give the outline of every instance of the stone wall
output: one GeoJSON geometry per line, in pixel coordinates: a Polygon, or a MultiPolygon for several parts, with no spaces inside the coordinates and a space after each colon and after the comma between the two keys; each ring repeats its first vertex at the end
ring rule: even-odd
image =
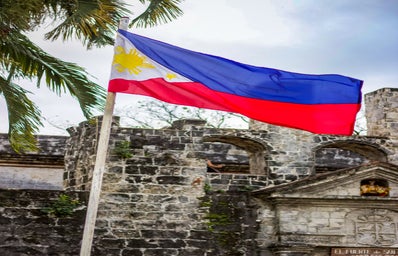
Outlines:
{"type": "MultiPolygon", "coordinates": [[[[245,192],[217,191],[210,190],[204,193],[202,187],[194,188],[181,184],[178,188],[175,184],[168,186],[164,184],[151,192],[136,191],[136,193],[121,192],[115,193],[103,193],[102,200],[99,210],[95,233],[93,255],[184,255],[188,256],[219,255],[257,255],[257,248],[256,238],[258,225],[255,221],[256,207],[250,204],[249,193],[245,192]]],[[[152,190],[156,186],[152,183],[152,190]]]]}
{"type": "Polygon", "coordinates": [[[64,172],[63,167],[44,167],[12,166],[6,166],[2,165],[0,168],[0,189],[25,189],[48,190],[63,190],[63,174],[64,172]]]}
{"type": "MultiPolygon", "coordinates": [[[[65,149],[65,153],[64,160],[65,158],[64,179],[64,188],[68,190],[90,190],[92,172],[94,168],[97,145],[100,127],[101,123],[101,119],[96,118],[89,121],[80,123],[78,127],[72,127],[67,130],[70,135],[66,142],[68,146],[65,149]]],[[[119,119],[115,118],[113,122],[118,124],[119,119]]]]}
{"type": "MultiPolygon", "coordinates": [[[[386,137],[346,136],[317,135],[285,128],[271,127],[267,130],[211,129],[199,123],[186,120],[172,127],[157,130],[128,128],[119,127],[117,117],[113,123],[96,229],[94,250],[97,255],[157,255],[163,251],[167,255],[222,255],[227,252],[233,255],[256,255],[259,242],[264,241],[261,229],[268,228],[255,222],[264,215],[257,216],[255,200],[248,199],[251,191],[265,187],[297,181],[315,174],[317,159],[319,167],[329,167],[328,171],[352,165],[365,164],[375,161],[389,161],[394,162],[397,157],[396,142],[386,137]],[[207,173],[205,159],[224,164],[229,168],[221,169],[221,173],[207,173]],[[242,172],[231,170],[232,166],[242,166],[247,165],[249,169],[242,172]],[[229,242],[228,247],[224,245],[226,238],[229,242]],[[219,208],[220,203],[227,207],[219,208]],[[347,163],[350,158],[355,162],[347,163]]],[[[68,141],[69,145],[65,158],[66,162],[65,187],[70,190],[90,188],[90,175],[89,170],[93,169],[100,119],[96,122],[83,123],[74,129],[68,141]],[[82,142],[88,146],[81,149],[82,142]]],[[[273,239],[272,234],[266,239],[273,239]]]]}
{"type": "Polygon", "coordinates": [[[88,196],[88,192],[70,192],[66,193],[59,191],[33,190],[6,190],[0,189],[0,255],[15,256],[21,256],[30,255],[34,256],[53,255],[78,255],[80,250],[80,242],[82,235],[86,205],[88,196]],[[69,195],[69,198],[78,200],[80,204],[76,210],[69,216],[63,217],[51,216],[44,210],[48,208],[52,209],[54,203],[58,201],[61,194],[69,195]]]}
{"type": "MultiPolygon", "coordinates": [[[[341,168],[345,168],[376,161],[383,162],[398,163],[398,138],[367,136],[340,136],[318,135],[292,129],[270,126],[265,130],[214,129],[203,126],[186,125],[182,130],[171,127],[157,130],[149,129],[120,128],[116,117],[113,124],[109,149],[110,161],[116,159],[113,152],[118,143],[128,142],[132,155],[131,159],[137,159],[140,165],[155,167],[171,165],[205,169],[205,160],[210,159],[216,163],[226,164],[222,172],[248,175],[263,176],[267,185],[278,184],[294,181],[314,174],[318,171],[331,171],[341,168]]],[[[71,136],[68,140],[69,147],[66,152],[65,180],[64,185],[67,189],[90,189],[90,171],[94,167],[96,144],[100,120],[91,124],[83,123],[71,130],[71,136]]]]}
{"type": "Polygon", "coordinates": [[[398,137],[398,88],[383,88],[376,91],[369,93],[365,95],[367,127],[367,134],[371,136],[379,136],[394,137],[398,137]]]}
{"type": "MultiPolygon", "coordinates": [[[[224,144],[218,130],[184,125],[182,130],[173,128],[157,130],[149,129],[130,129],[118,127],[116,118],[110,140],[106,170],[104,174],[101,197],[97,219],[93,251],[95,255],[221,255],[228,253],[232,255],[254,255],[256,249],[255,242],[257,224],[252,222],[254,213],[248,197],[250,191],[269,185],[270,181],[266,175],[253,175],[245,173],[207,173],[205,158],[231,165],[231,158],[238,159],[248,164],[247,153],[237,148],[232,144],[224,144]],[[229,152],[229,158],[218,158],[221,152],[229,152]],[[208,144],[202,142],[204,137],[210,138],[208,144]]],[[[92,169],[96,144],[97,123],[86,124],[82,123],[72,131],[66,156],[65,181],[67,191],[90,187],[90,174],[86,171],[92,169]],[[78,149],[86,141],[93,148],[78,149]],[[76,174],[82,174],[78,179],[76,174]]],[[[229,130],[236,133],[241,131],[229,130]]]]}
{"type": "MultiPolygon", "coordinates": [[[[255,165],[263,168],[252,172],[261,173],[262,179],[263,184],[270,184],[271,180],[267,178],[269,173],[266,164],[268,155],[260,154],[256,155],[257,151],[264,150],[264,146],[258,141],[262,134],[254,131],[257,135],[250,139],[251,132],[231,129],[225,130],[214,129],[202,126],[189,126],[189,130],[180,130],[172,127],[164,129],[139,129],[119,127],[119,119],[115,116],[113,124],[108,153],[109,171],[117,163],[128,164],[128,168],[145,169],[150,174],[155,170],[170,170],[179,171],[184,168],[200,170],[202,177],[206,172],[206,159],[210,159],[215,163],[221,163],[225,165],[221,171],[227,174],[236,174],[237,179],[241,179],[238,174],[251,174],[246,166],[250,166],[252,162],[253,157],[264,164],[255,165]],[[132,155],[123,162],[117,155],[119,144],[128,143],[128,150],[132,155]]],[[[67,142],[69,146],[66,151],[65,158],[65,165],[64,184],[67,190],[89,190],[91,182],[91,174],[95,161],[96,146],[101,118],[100,116],[96,121],[90,124],[85,122],[69,130],[71,135],[67,142]]],[[[250,179],[260,179],[251,177],[250,179]]]]}
{"type": "MultiPolygon", "coordinates": [[[[294,255],[304,248],[308,250],[299,255],[309,255],[326,256],[330,255],[330,247],[338,248],[340,247],[363,248],[373,247],[384,248],[396,248],[397,244],[387,241],[392,239],[396,242],[396,231],[385,231],[389,226],[397,224],[397,213],[393,210],[395,202],[384,201],[377,204],[362,199],[354,200],[346,200],[326,199],[298,199],[294,200],[286,200],[278,202],[275,210],[277,214],[276,218],[279,224],[277,228],[277,232],[280,242],[267,247],[270,251],[290,251],[289,255],[294,255]],[[366,228],[374,227],[371,225],[378,225],[379,233],[368,230],[365,233],[366,228]],[[367,208],[362,207],[364,204],[368,204],[367,208]],[[381,236],[374,240],[373,236],[381,236]],[[384,204],[383,208],[380,204],[384,204]]],[[[276,255],[285,255],[280,252],[276,255]]]]}
{"type": "MultiPolygon", "coordinates": [[[[1,159],[8,156],[7,162],[14,162],[25,157],[21,162],[25,164],[30,163],[34,163],[34,158],[28,158],[31,156],[36,156],[36,161],[40,160],[40,163],[44,163],[44,160],[47,159],[47,164],[51,164],[57,157],[63,157],[65,152],[65,144],[67,136],[41,135],[36,136],[37,143],[40,150],[37,152],[27,152],[21,155],[16,154],[14,150],[12,149],[8,140],[8,134],[0,134],[0,145],[1,159]]],[[[60,162],[56,162],[57,165],[60,162]]]]}
{"type": "Polygon", "coordinates": [[[64,155],[66,136],[37,136],[38,146],[41,150],[37,152],[28,152],[24,154],[16,154],[11,147],[6,134],[0,134],[0,188],[7,189],[7,188],[20,189],[44,189],[61,190],[63,186],[64,155]]]}
{"type": "MultiPolygon", "coordinates": [[[[258,246],[263,249],[264,255],[291,255],[329,256],[331,248],[339,248],[343,247],[363,249],[372,248],[398,248],[398,232],[396,228],[398,221],[398,214],[395,209],[398,199],[398,166],[385,163],[377,163],[354,168],[344,169],[331,173],[321,174],[288,184],[266,188],[253,192],[252,196],[263,199],[255,201],[258,208],[257,218],[261,223],[257,238],[258,246]],[[390,190],[388,196],[360,195],[360,188],[361,180],[369,178],[374,179],[386,179],[390,190]]],[[[387,255],[380,252],[378,255],[387,255]]]]}

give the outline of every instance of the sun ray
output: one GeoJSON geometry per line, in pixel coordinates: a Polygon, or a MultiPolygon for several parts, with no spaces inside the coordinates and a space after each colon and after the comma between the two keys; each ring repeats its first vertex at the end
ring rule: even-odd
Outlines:
{"type": "Polygon", "coordinates": [[[130,74],[134,74],[137,75],[142,72],[143,68],[154,68],[156,67],[146,61],[146,57],[139,54],[139,53],[136,49],[132,49],[127,53],[125,49],[121,46],[117,46],[115,50],[116,54],[115,52],[113,63],[112,63],[115,68],[118,72],[124,72],[126,69],[130,74]]]}

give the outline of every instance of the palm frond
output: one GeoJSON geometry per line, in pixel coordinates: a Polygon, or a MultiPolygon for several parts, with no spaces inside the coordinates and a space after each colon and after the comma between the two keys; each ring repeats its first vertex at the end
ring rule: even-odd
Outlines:
{"type": "Polygon", "coordinates": [[[44,4],[46,0],[31,0],[27,1],[23,0],[0,0],[0,23],[3,28],[14,29],[21,31],[27,31],[32,30],[36,27],[41,24],[48,13],[47,6],[44,4]]]}
{"type": "Polygon", "coordinates": [[[151,27],[155,26],[159,24],[167,23],[177,18],[183,14],[182,10],[178,6],[183,0],[140,0],[140,2],[144,4],[144,3],[149,1],[150,3],[146,10],[140,15],[131,21],[130,26],[143,27],[151,27]]]}
{"type": "Polygon", "coordinates": [[[4,96],[8,110],[9,128],[9,140],[14,150],[18,153],[36,151],[38,150],[34,135],[42,124],[40,120],[41,114],[37,107],[27,96],[28,91],[25,90],[18,85],[0,76],[0,93],[4,96]]]}
{"type": "Polygon", "coordinates": [[[64,10],[64,14],[62,18],[62,23],[45,35],[45,39],[55,40],[61,37],[64,41],[74,37],[78,39],[89,48],[93,46],[97,46],[112,45],[114,41],[114,34],[117,29],[119,21],[122,17],[127,16],[132,13],[125,7],[126,5],[123,1],[115,0],[104,0],[100,1],[96,0],[75,0],[72,5],[70,2],[66,7],[65,3],[61,4],[60,8],[64,10]]]}
{"type": "Polygon", "coordinates": [[[17,32],[13,32],[8,38],[8,40],[4,40],[0,46],[0,64],[9,71],[12,67],[15,71],[15,77],[19,77],[31,79],[37,78],[37,86],[40,87],[41,80],[43,79],[48,88],[59,96],[63,93],[69,92],[74,97],[78,100],[83,113],[87,119],[93,115],[93,110],[103,110],[105,99],[105,89],[88,79],[88,75],[84,69],[73,63],[62,61],[48,54],[29,40],[27,37],[17,32]]]}

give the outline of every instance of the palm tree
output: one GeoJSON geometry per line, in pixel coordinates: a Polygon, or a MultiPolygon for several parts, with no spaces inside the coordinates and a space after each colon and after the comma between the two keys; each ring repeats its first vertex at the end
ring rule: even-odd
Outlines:
{"type": "MultiPolygon", "coordinates": [[[[114,35],[117,29],[120,18],[132,14],[127,4],[121,0],[71,0],[67,1],[45,0],[0,0],[0,93],[4,98],[8,109],[9,129],[9,139],[13,149],[17,152],[33,151],[37,149],[34,135],[42,125],[41,120],[41,112],[37,107],[28,97],[29,91],[25,90],[19,83],[22,79],[36,80],[39,88],[43,83],[52,91],[60,96],[64,93],[69,93],[76,98],[85,117],[90,118],[95,110],[100,110],[104,107],[105,90],[99,85],[90,80],[86,71],[78,65],[55,58],[30,41],[25,34],[36,29],[45,22],[51,21],[58,23],[53,29],[45,34],[46,40],[54,40],[58,39],[67,40],[74,38],[79,40],[88,48],[105,46],[113,43],[114,35]]],[[[170,21],[183,14],[177,5],[183,0],[138,0],[143,4],[148,4],[146,10],[132,21],[130,25],[140,27],[153,26],[170,21]]]]}

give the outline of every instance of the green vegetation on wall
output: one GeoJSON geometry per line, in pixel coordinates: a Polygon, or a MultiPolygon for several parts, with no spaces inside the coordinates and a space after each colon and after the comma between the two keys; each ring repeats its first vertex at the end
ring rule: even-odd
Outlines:
{"type": "Polygon", "coordinates": [[[58,200],[53,203],[49,206],[42,209],[42,211],[52,217],[68,217],[72,216],[73,213],[80,203],[79,200],[70,198],[68,195],[62,194],[61,194],[58,199],[58,200]]]}

